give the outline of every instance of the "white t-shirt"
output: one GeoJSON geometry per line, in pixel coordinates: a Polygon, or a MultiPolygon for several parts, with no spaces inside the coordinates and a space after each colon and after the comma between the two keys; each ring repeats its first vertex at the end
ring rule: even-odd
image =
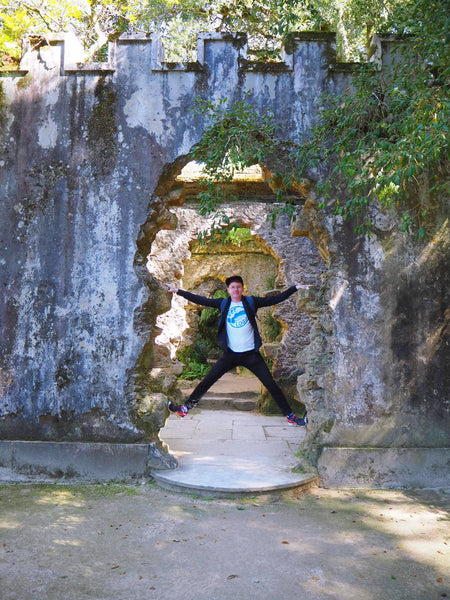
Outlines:
{"type": "Polygon", "coordinates": [[[242,302],[233,302],[232,300],[227,314],[226,325],[228,340],[228,345],[233,352],[245,352],[255,349],[254,334],[253,328],[249,321],[242,302]]]}

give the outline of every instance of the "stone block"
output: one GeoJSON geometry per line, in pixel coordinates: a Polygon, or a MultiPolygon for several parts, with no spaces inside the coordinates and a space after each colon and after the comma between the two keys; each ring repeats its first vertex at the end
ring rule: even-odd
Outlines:
{"type": "Polygon", "coordinates": [[[14,472],[36,477],[58,479],[62,478],[100,481],[119,480],[144,476],[147,470],[147,464],[148,444],[83,443],[79,442],[15,441],[6,443],[12,447],[14,472]]]}
{"type": "Polygon", "coordinates": [[[4,440],[0,440],[0,467],[7,468],[11,468],[13,459],[13,450],[11,442],[4,440]]]}
{"type": "Polygon", "coordinates": [[[364,448],[324,447],[318,462],[318,468],[321,486],[328,488],[383,488],[387,489],[412,488],[448,488],[450,484],[450,448],[364,448]]]}

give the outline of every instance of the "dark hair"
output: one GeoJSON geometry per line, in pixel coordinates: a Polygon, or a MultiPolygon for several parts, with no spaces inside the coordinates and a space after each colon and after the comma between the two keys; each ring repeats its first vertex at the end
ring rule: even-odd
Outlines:
{"type": "Polygon", "coordinates": [[[229,287],[229,285],[233,282],[239,282],[242,286],[243,284],[243,280],[241,276],[237,275],[233,275],[233,276],[228,277],[225,282],[226,282],[226,286],[229,287]]]}

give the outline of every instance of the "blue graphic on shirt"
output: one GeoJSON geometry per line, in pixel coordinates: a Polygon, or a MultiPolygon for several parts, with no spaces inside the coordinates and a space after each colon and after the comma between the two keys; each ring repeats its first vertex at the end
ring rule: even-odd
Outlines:
{"type": "Polygon", "coordinates": [[[248,318],[242,305],[236,306],[230,306],[227,317],[227,322],[231,327],[236,328],[241,328],[245,326],[248,322],[248,318]]]}

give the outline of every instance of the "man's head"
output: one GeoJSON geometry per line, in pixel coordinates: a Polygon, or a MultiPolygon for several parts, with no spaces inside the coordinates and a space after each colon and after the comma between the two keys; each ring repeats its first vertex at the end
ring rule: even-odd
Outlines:
{"type": "Polygon", "coordinates": [[[243,286],[243,280],[241,276],[237,275],[233,275],[233,276],[228,277],[225,282],[227,287],[228,288],[232,282],[236,282],[235,281],[239,283],[243,286]]]}
{"type": "Polygon", "coordinates": [[[243,280],[239,275],[234,275],[226,279],[227,290],[230,295],[233,302],[240,302],[243,294],[243,280]]]}

